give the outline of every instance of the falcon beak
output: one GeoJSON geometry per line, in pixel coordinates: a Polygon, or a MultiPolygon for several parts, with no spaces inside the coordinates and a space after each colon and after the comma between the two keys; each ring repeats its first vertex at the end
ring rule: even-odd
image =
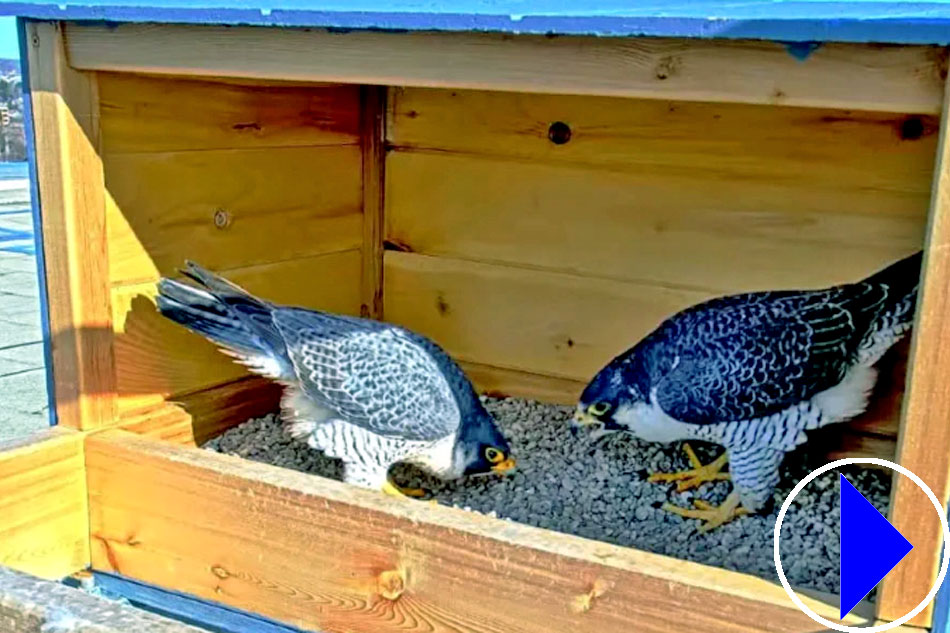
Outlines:
{"type": "Polygon", "coordinates": [[[510,457],[505,460],[491,467],[493,471],[499,474],[503,474],[508,472],[514,469],[516,465],[516,459],[510,457]]]}
{"type": "Polygon", "coordinates": [[[602,422],[579,407],[578,408],[571,422],[570,428],[571,428],[572,435],[576,436],[579,430],[583,427],[602,425],[602,422]]]}

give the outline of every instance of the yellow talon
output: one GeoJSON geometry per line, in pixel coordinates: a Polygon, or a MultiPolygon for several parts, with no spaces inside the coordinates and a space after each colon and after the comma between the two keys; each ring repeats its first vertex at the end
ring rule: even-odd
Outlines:
{"type": "Polygon", "coordinates": [[[426,490],[415,488],[403,488],[388,479],[382,486],[382,492],[388,495],[400,498],[411,497],[422,497],[426,495],[426,490]]]}
{"type": "Polygon", "coordinates": [[[695,509],[682,508],[669,503],[664,503],[662,509],[688,519],[699,519],[706,522],[698,528],[698,532],[705,533],[738,517],[749,513],[748,509],[740,505],[738,493],[733,491],[721,505],[717,507],[703,500],[694,500],[695,509]]]}
{"type": "Polygon", "coordinates": [[[688,444],[684,444],[683,448],[692,467],[688,470],[669,473],[653,473],[648,477],[648,482],[677,482],[677,491],[683,491],[697,487],[701,484],[708,481],[722,481],[731,479],[729,473],[720,472],[728,462],[728,454],[724,453],[711,463],[703,465],[693,450],[688,444]]]}

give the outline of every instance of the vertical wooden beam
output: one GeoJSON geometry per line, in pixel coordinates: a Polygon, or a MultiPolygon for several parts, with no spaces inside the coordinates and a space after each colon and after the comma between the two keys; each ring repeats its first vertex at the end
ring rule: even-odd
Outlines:
{"type": "Polygon", "coordinates": [[[89,566],[89,518],[84,455],[83,434],[65,429],[52,429],[25,439],[0,443],[0,567],[7,567],[49,579],[58,579],[89,566]]]}
{"type": "MultiPolygon", "coordinates": [[[[950,135],[950,81],[945,91],[922,273],[903,410],[903,419],[898,438],[897,461],[920,477],[946,506],[950,490],[950,393],[946,380],[950,373],[950,135]]],[[[877,600],[879,619],[893,620],[906,614],[924,598],[935,581],[940,562],[943,538],[938,516],[924,493],[908,478],[895,474],[890,510],[890,522],[913,544],[914,549],[884,580],[877,600]]],[[[908,623],[916,626],[929,627],[932,621],[933,604],[908,623]]]]}
{"type": "Polygon", "coordinates": [[[52,344],[50,332],[48,290],[46,284],[46,268],[38,185],[38,171],[36,161],[36,150],[32,131],[34,127],[28,65],[30,37],[28,31],[29,20],[19,17],[17,21],[17,36],[19,40],[21,79],[24,93],[23,104],[23,119],[29,178],[29,196],[34,233],[33,237],[40,313],[40,322],[43,340],[43,356],[46,380],[47,420],[51,426],[55,426],[57,422],[52,375],[52,344]]]}
{"type": "Polygon", "coordinates": [[[381,320],[383,316],[383,303],[382,299],[384,211],[385,165],[386,86],[362,86],[360,102],[361,114],[360,132],[362,153],[363,231],[362,260],[362,299],[361,312],[362,316],[381,320]]]}
{"type": "Polygon", "coordinates": [[[112,318],[105,216],[104,170],[98,151],[99,126],[97,83],[94,75],[73,70],[66,61],[61,24],[36,22],[27,24],[28,63],[43,237],[52,353],[53,390],[58,423],[74,428],[91,429],[114,423],[116,416],[112,318]]]}

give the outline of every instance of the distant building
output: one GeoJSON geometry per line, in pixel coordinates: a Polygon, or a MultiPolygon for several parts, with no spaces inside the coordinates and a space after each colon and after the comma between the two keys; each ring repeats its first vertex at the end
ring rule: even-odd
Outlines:
{"type": "Polygon", "coordinates": [[[0,161],[5,162],[26,160],[25,135],[23,117],[23,102],[22,81],[19,69],[19,64],[14,60],[0,60],[0,161]]]}

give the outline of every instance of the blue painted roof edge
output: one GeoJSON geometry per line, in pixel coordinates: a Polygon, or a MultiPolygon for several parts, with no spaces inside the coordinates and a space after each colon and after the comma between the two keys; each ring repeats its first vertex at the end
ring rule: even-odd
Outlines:
{"type": "Polygon", "coordinates": [[[517,18],[513,16],[463,13],[362,12],[289,9],[215,8],[104,6],[92,5],[78,6],[9,2],[0,4],[0,15],[14,15],[31,19],[147,23],[168,23],[222,25],[244,25],[405,31],[412,30],[501,32],[505,33],[610,36],[641,36],[737,39],[759,39],[792,42],[812,41],[899,44],[950,45],[950,16],[918,17],[815,19],[802,18],[770,19],[715,19],[692,17],[653,17],[536,15],[517,18]]]}

